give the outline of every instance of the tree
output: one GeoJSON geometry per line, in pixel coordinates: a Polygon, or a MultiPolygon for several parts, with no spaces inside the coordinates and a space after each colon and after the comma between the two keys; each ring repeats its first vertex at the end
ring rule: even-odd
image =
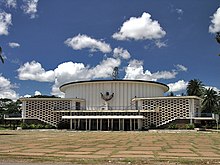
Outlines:
{"type": "Polygon", "coordinates": [[[209,89],[205,89],[204,94],[204,98],[202,104],[203,111],[205,111],[207,113],[216,113],[219,107],[219,98],[218,93],[214,90],[210,88],[209,89]]]}
{"type": "Polygon", "coordinates": [[[204,86],[203,84],[200,80],[196,79],[192,79],[194,80],[190,80],[187,86],[187,95],[190,96],[196,96],[200,97],[202,96],[204,91],[204,86]]]}
{"type": "Polygon", "coordinates": [[[0,58],[2,62],[3,64],[4,62],[4,60],[2,54],[2,48],[0,46],[0,58]]]}

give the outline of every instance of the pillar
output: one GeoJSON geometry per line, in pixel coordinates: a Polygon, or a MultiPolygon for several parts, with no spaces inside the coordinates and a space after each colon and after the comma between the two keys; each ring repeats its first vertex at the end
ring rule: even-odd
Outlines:
{"type": "Polygon", "coordinates": [[[120,118],[119,121],[119,132],[120,130],[120,126],[121,126],[120,122],[120,118]]]}
{"type": "Polygon", "coordinates": [[[111,119],[111,130],[113,130],[113,119],[111,119]]]}
{"type": "Polygon", "coordinates": [[[85,130],[87,130],[88,126],[87,128],[87,119],[85,119],[86,120],[86,124],[85,128],[86,126],[85,130]]]}
{"type": "Polygon", "coordinates": [[[89,132],[91,129],[91,119],[89,119],[89,132]]]}
{"type": "Polygon", "coordinates": [[[102,130],[102,119],[100,119],[100,130],[102,130]]]}
{"type": "Polygon", "coordinates": [[[73,125],[72,119],[70,119],[70,128],[72,131],[72,123],[73,125]]]}
{"type": "Polygon", "coordinates": [[[130,119],[130,130],[132,130],[132,119],[130,119]]]}

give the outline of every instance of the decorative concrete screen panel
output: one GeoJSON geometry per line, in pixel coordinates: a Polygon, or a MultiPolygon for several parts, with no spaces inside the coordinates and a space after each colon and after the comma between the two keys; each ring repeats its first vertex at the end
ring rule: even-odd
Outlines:
{"type": "Polygon", "coordinates": [[[65,114],[63,113],[57,113],[53,110],[69,110],[71,106],[71,101],[69,100],[27,100],[26,103],[24,118],[27,119],[36,119],[54,126],[58,126],[57,125],[60,121],[61,123],[62,117],[65,114]]]}
{"type": "Polygon", "coordinates": [[[165,98],[151,99],[143,99],[142,102],[142,107],[143,113],[146,118],[144,119],[143,124],[146,127],[154,126],[158,127],[164,125],[177,119],[190,119],[197,112],[199,112],[200,104],[200,100],[198,99],[194,99],[185,97],[173,97],[171,98],[167,97],[163,97],[165,98]],[[144,112],[145,110],[148,112],[144,112]]]}

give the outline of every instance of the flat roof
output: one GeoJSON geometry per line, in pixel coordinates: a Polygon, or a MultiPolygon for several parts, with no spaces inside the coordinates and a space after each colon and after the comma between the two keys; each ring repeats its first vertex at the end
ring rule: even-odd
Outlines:
{"type": "Polygon", "coordinates": [[[62,88],[66,87],[66,86],[74,84],[89,83],[104,82],[138,82],[142,83],[155,84],[163,86],[165,88],[165,92],[167,92],[169,89],[169,87],[165,84],[158,82],[153,81],[137,80],[131,80],[125,79],[127,80],[122,79],[124,80],[120,79],[116,79],[118,80],[93,80],[81,81],[77,81],[64,84],[60,86],[60,90],[63,92],[62,88]]]}
{"type": "Polygon", "coordinates": [[[135,115],[137,116],[133,115],[129,116],[130,115],[121,116],[123,115],[119,116],[109,116],[111,115],[107,116],[101,115],[102,116],[96,115],[98,116],[88,116],[90,115],[86,116],[77,116],[73,115],[75,116],[62,116],[62,119],[142,119],[145,117],[141,115],[135,115]]]}

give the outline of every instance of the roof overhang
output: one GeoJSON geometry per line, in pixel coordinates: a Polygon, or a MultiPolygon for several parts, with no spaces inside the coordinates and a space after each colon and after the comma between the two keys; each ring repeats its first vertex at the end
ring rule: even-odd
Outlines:
{"type": "Polygon", "coordinates": [[[108,115],[110,116],[62,116],[62,119],[142,119],[145,117],[141,115],[140,115],[134,116],[136,115],[131,116],[133,115],[129,116],[121,116],[123,115],[119,116],[112,116],[108,115]]]}

